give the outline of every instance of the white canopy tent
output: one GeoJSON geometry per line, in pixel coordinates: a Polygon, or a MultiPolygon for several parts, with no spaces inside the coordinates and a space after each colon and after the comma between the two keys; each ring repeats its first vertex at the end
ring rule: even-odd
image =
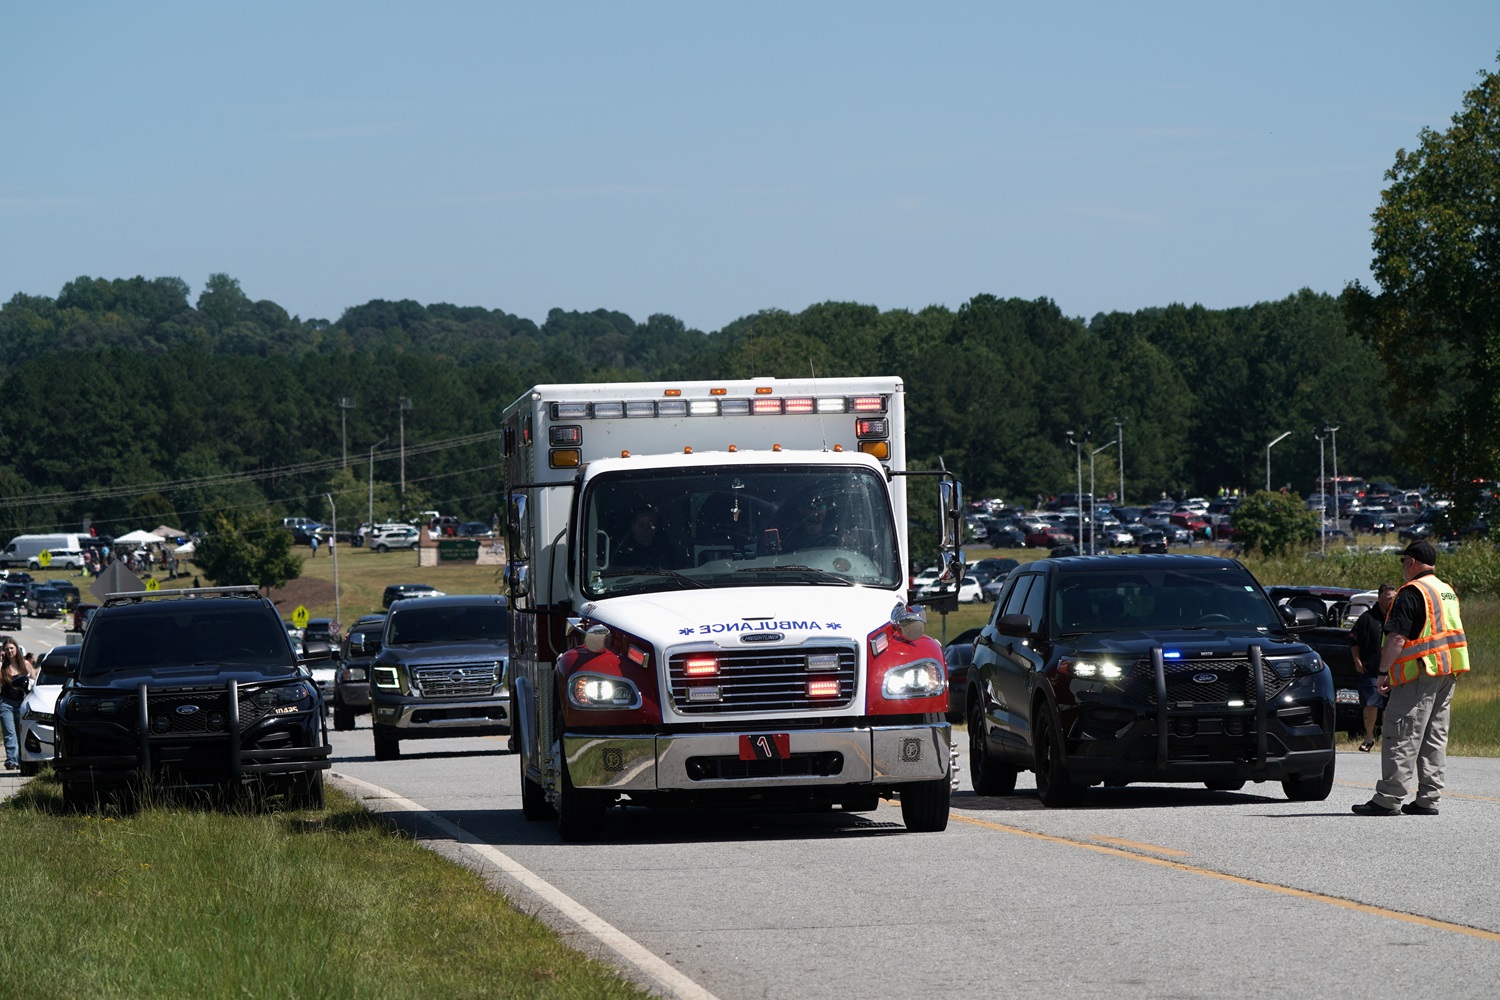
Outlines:
{"type": "Polygon", "coordinates": [[[122,536],[118,536],[114,539],[115,545],[136,545],[159,544],[163,542],[163,538],[153,533],[142,530],[137,530],[122,536]]]}

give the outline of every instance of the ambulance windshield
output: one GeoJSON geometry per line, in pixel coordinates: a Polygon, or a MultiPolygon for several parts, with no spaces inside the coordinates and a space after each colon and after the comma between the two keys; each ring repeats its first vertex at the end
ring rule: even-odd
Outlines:
{"type": "Polygon", "coordinates": [[[584,499],[583,554],[584,590],[593,597],[716,586],[804,585],[898,587],[904,584],[890,499],[884,479],[872,469],[789,466],[682,468],[602,475],[592,482],[584,499]]]}

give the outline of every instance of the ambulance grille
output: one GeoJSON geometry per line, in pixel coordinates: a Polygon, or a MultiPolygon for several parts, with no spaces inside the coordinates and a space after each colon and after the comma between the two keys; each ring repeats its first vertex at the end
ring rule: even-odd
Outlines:
{"type": "Polygon", "coordinates": [[[707,655],[700,653],[677,653],[669,657],[669,678],[672,703],[678,712],[685,715],[708,715],[730,711],[826,710],[847,707],[855,695],[858,654],[852,646],[787,649],[728,650],[717,653],[718,673],[712,676],[687,678],[685,667],[687,660],[707,655]],[[808,680],[838,681],[838,695],[809,697],[808,680]],[[808,670],[808,657],[837,655],[838,670],[808,670]],[[696,689],[701,693],[714,688],[718,696],[710,700],[698,700],[689,694],[696,689]]]}

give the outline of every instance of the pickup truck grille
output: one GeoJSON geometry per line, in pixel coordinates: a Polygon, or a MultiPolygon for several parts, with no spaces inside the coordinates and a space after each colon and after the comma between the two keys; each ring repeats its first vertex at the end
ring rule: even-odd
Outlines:
{"type": "MultiPolygon", "coordinates": [[[[1187,662],[1165,662],[1166,696],[1168,703],[1185,703],[1223,705],[1232,700],[1242,701],[1248,708],[1255,704],[1255,686],[1252,661],[1247,658],[1227,658],[1187,662]]],[[[1134,662],[1127,679],[1126,690],[1131,697],[1153,706],[1157,703],[1153,666],[1150,658],[1134,662]]],[[[1263,664],[1262,671],[1267,701],[1280,692],[1289,683],[1263,664]]]]}
{"type": "Polygon", "coordinates": [[[850,646],[794,649],[726,650],[714,654],[718,664],[717,675],[689,678],[686,673],[686,662],[691,658],[706,654],[677,653],[669,657],[669,680],[672,703],[678,712],[689,715],[711,714],[727,711],[829,710],[847,706],[854,696],[857,676],[857,651],[850,646]],[[808,680],[837,680],[837,696],[811,697],[808,692],[808,680]],[[807,666],[809,655],[835,655],[838,659],[838,670],[810,671],[807,666]],[[717,698],[700,701],[690,697],[690,691],[710,688],[717,690],[717,698]]]}
{"type": "Polygon", "coordinates": [[[498,661],[490,661],[481,663],[463,662],[424,665],[415,669],[414,674],[424,698],[465,698],[491,695],[500,673],[498,661]]]}

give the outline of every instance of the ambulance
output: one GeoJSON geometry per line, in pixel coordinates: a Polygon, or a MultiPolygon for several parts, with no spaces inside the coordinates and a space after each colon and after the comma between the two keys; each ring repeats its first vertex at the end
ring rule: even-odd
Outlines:
{"type": "Polygon", "coordinates": [[[961,579],[961,487],[948,472],[906,469],[904,387],[899,377],[537,385],[505,409],[501,430],[511,651],[508,674],[525,817],[555,820],[565,842],[599,839],[615,806],[871,811],[894,797],[907,830],[935,833],[947,825],[954,769],[943,653],[908,594],[908,487],[927,498],[923,518],[941,523],[945,568],[961,579]]]}

